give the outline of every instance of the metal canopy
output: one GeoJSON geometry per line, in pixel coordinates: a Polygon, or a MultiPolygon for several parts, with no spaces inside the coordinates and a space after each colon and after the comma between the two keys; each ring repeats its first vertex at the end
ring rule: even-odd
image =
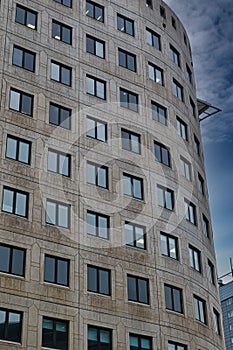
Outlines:
{"type": "Polygon", "coordinates": [[[197,105],[198,109],[199,121],[203,121],[204,120],[215,114],[216,114],[222,110],[217,107],[216,107],[205,101],[200,99],[197,99],[197,105]],[[201,117],[199,116],[204,115],[201,117]]]}

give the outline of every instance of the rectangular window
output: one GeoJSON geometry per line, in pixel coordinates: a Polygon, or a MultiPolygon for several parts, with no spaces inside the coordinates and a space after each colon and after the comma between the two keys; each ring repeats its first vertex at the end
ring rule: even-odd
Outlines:
{"type": "Polygon", "coordinates": [[[200,143],[197,137],[196,136],[195,134],[194,136],[194,149],[197,155],[200,156],[200,143]]]}
{"type": "Polygon", "coordinates": [[[204,180],[200,174],[198,172],[198,188],[199,192],[203,195],[205,194],[205,189],[204,180]]]}
{"type": "Polygon", "coordinates": [[[233,317],[233,310],[229,311],[227,314],[228,319],[229,318],[233,317]]]}
{"type": "Polygon", "coordinates": [[[111,295],[110,281],[111,275],[111,271],[107,269],[100,268],[95,266],[88,265],[87,270],[87,290],[93,292],[106,295],[111,295]]]}
{"type": "Polygon", "coordinates": [[[226,305],[228,306],[233,304],[233,298],[231,297],[232,298],[228,298],[226,301],[226,305]]]}
{"type": "Polygon", "coordinates": [[[196,117],[196,109],[194,101],[191,99],[191,96],[190,99],[190,110],[191,114],[195,117],[196,117]]]}
{"type": "Polygon", "coordinates": [[[170,57],[173,62],[178,66],[180,67],[180,55],[178,51],[171,45],[170,46],[170,57]]]}
{"type": "Polygon", "coordinates": [[[213,314],[214,328],[215,334],[216,332],[219,336],[221,334],[220,329],[220,315],[217,311],[217,310],[213,308],[213,314]]]}
{"type": "Polygon", "coordinates": [[[54,149],[49,149],[48,152],[48,165],[47,163],[48,170],[53,172],[58,173],[65,176],[70,177],[70,172],[71,156],[67,154],[53,150],[54,149]]]}
{"type": "Polygon", "coordinates": [[[174,29],[177,29],[176,25],[176,21],[174,17],[172,15],[171,19],[172,21],[172,25],[174,29]]]}
{"type": "Polygon", "coordinates": [[[148,28],[146,28],[146,41],[148,45],[152,46],[157,49],[160,50],[161,50],[161,42],[160,35],[156,33],[148,28]]]}
{"type": "Polygon", "coordinates": [[[206,313],[206,305],[205,301],[200,298],[196,296],[194,296],[194,308],[195,316],[196,320],[200,321],[202,323],[207,324],[206,313]]]}
{"type": "Polygon", "coordinates": [[[163,233],[160,234],[161,253],[162,255],[178,260],[178,240],[176,237],[163,233]]]}
{"type": "Polygon", "coordinates": [[[62,127],[66,129],[70,129],[71,127],[71,110],[69,109],[53,103],[50,103],[49,110],[49,123],[55,125],[62,127]]]}
{"type": "Polygon", "coordinates": [[[135,55],[128,52],[124,50],[120,49],[118,49],[118,52],[119,66],[126,68],[132,71],[136,72],[136,57],[135,55]]]}
{"type": "Polygon", "coordinates": [[[111,330],[94,326],[88,326],[88,350],[95,350],[93,349],[100,350],[111,350],[112,348],[112,334],[111,330]]]}
{"type": "Polygon", "coordinates": [[[215,271],[214,266],[210,260],[208,259],[207,269],[207,273],[208,279],[210,282],[211,283],[214,285],[215,285],[215,271]]]}
{"type": "Polygon", "coordinates": [[[124,228],[125,234],[125,239],[126,245],[127,245],[142,249],[146,249],[146,242],[145,227],[139,225],[133,224],[129,222],[125,222],[124,228]]]}
{"type": "Polygon", "coordinates": [[[23,315],[22,312],[13,311],[0,308],[0,339],[13,342],[21,343],[22,322],[23,315]]]}
{"type": "Polygon", "coordinates": [[[161,123],[162,124],[166,125],[167,123],[167,109],[164,107],[152,101],[151,100],[152,115],[152,119],[161,123]]]}
{"type": "Polygon", "coordinates": [[[179,343],[174,342],[170,342],[169,340],[168,345],[168,350],[187,350],[187,346],[179,343]]]}
{"type": "Polygon", "coordinates": [[[177,312],[182,313],[183,313],[182,300],[182,290],[173,286],[168,285],[164,285],[165,300],[166,308],[166,309],[177,312]]]}
{"type": "Polygon", "coordinates": [[[186,220],[195,225],[197,225],[196,218],[196,207],[193,203],[186,201],[185,202],[185,211],[186,215],[185,213],[186,220]]]}
{"type": "Polygon", "coordinates": [[[6,158],[12,159],[26,164],[30,164],[31,146],[31,142],[21,139],[17,138],[13,136],[7,135],[6,146],[6,155],[5,153],[6,158]]]}
{"type": "Polygon", "coordinates": [[[26,251],[25,249],[21,249],[17,247],[0,244],[0,272],[6,273],[19,276],[24,276],[25,274],[25,263],[26,251]]]}
{"type": "Polygon", "coordinates": [[[63,5],[67,7],[72,8],[72,0],[54,0],[54,1],[63,5]]]}
{"type": "Polygon", "coordinates": [[[139,154],[140,154],[140,135],[124,129],[121,130],[122,147],[125,151],[126,150],[139,154]]]}
{"type": "Polygon", "coordinates": [[[173,81],[173,92],[174,96],[175,96],[182,102],[184,101],[183,92],[183,88],[180,83],[178,83],[174,78],[173,81]]]}
{"type": "Polygon", "coordinates": [[[188,81],[192,84],[192,72],[188,65],[186,63],[186,72],[188,81]]]}
{"type": "Polygon", "coordinates": [[[151,8],[149,9],[153,9],[152,0],[146,0],[146,7],[151,8]]]}
{"type": "Polygon", "coordinates": [[[188,137],[187,124],[183,122],[180,118],[177,117],[177,129],[178,135],[184,139],[186,141],[188,141],[188,137]]]}
{"type": "Polygon", "coordinates": [[[87,233],[91,235],[106,239],[109,239],[109,228],[110,226],[109,221],[109,216],[103,215],[95,212],[89,211],[87,211],[87,233]]]}
{"type": "Polygon", "coordinates": [[[10,109],[27,115],[32,116],[33,112],[33,95],[28,94],[22,91],[11,88],[10,91],[10,102],[9,107],[10,109]]]}
{"type": "Polygon", "coordinates": [[[102,99],[106,100],[106,82],[95,77],[87,75],[86,78],[86,93],[96,97],[102,99]]]}
{"type": "Polygon", "coordinates": [[[149,337],[144,336],[140,335],[133,334],[129,334],[130,342],[130,350],[152,350],[152,339],[149,337]]]}
{"type": "Polygon", "coordinates": [[[49,224],[65,228],[69,228],[70,226],[70,206],[66,204],[47,199],[46,204],[46,223],[49,224]]]}
{"type": "Polygon", "coordinates": [[[12,64],[30,71],[33,72],[35,72],[35,57],[36,57],[35,53],[32,52],[21,47],[14,45],[13,52],[12,64]]]}
{"type": "Polygon", "coordinates": [[[67,321],[56,319],[45,317],[43,317],[42,332],[42,347],[58,349],[63,350],[68,350],[68,334],[69,324],[67,321]]]}
{"type": "Polygon", "coordinates": [[[143,200],[143,180],[140,178],[124,173],[123,174],[123,194],[137,199],[143,200]]]}
{"type": "Polygon", "coordinates": [[[174,210],[174,193],[172,190],[159,186],[157,186],[158,204],[160,207],[165,208],[172,211],[174,210]]]}
{"type": "Polygon", "coordinates": [[[201,272],[201,254],[199,250],[190,245],[189,246],[189,253],[190,267],[199,272],[201,272]]]}
{"type": "Polygon", "coordinates": [[[154,152],[156,161],[157,161],[165,165],[170,167],[171,166],[170,157],[170,153],[168,148],[162,144],[158,143],[159,142],[154,142],[154,152]]]}
{"type": "Polygon", "coordinates": [[[23,217],[27,217],[28,215],[28,210],[29,194],[18,190],[3,186],[3,190],[2,209],[3,212],[7,212],[13,214],[23,217]]]}
{"type": "Polygon", "coordinates": [[[47,282],[64,286],[69,286],[69,260],[52,256],[46,255],[45,254],[44,271],[44,281],[47,282]]]}
{"type": "Polygon", "coordinates": [[[104,21],[104,7],[99,5],[94,2],[86,0],[86,16],[90,17],[98,21],[103,23],[104,21]]]}
{"type": "Polygon", "coordinates": [[[93,118],[89,117],[87,117],[87,131],[86,136],[103,142],[107,142],[107,124],[103,122],[93,118]]]}
{"type": "Polygon", "coordinates": [[[18,4],[16,6],[16,15],[15,22],[19,23],[32,29],[35,30],[37,29],[37,12],[34,11],[18,4]]]}
{"type": "Polygon", "coordinates": [[[206,236],[206,237],[210,238],[210,225],[208,220],[204,214],[202,215],[203,223],[203,229],[204,233],[206,236]]]}
{"type": "Polygon", "coordinates": [[[95,163],[87,162],[87,183],[95,185],[99,187],[105,188],[108,189],[108,169],[107,167],[96,164],[95,163]]]}
{"type": "Polygon", "coordinates": [[[163,70],[160,68],[156,66],[151,63],[148,63],[149,75],[149,79],[152,80],[158,84],[163,86],[164,84],[163,74],[163,70]]]}
{"type": "Polygon", "coordinates": [[[133,111],[138,112],[138,95],[136,94],[121,88],[120,89],[120,105],[121,107],[129,109],[133,111]]]}
{"type": "Polygon", "coordinates": [[[105,57],[105,42],[89,35],[86,35],[86,50],[87,52],[104,59],[105,57]]]}
{"type": "Polygon", "coordinates": [[[191,181],[191,165],[187,160],[182,157],[180,158],[181,168],[181,173],[187,180],[191,181]]]}
{"type": "Polygon", "coordinates": [[[161,18],[162,16],[165,20],[166,18],[166,11],[164,7],[162,6],[160,6],[160,12],[161,18]]]}
{"type": "Polygon", "coordinates": [[[147,279],[136,277],[131,275],[127,275],[127,280],[128,296],[128,300],[146,304],[149,304],[149,280],[147,279]]]}
{"type": "Polygon", "coordinates": [[[52,37],[67,44],[72,45],[72,29],[71,27],[54,20],[52,20],[52,37]]]}
{"type": "Polygon", "coordinates": [[[71,86],[71,77],[72,69],[69,67],[57,62],[53,61],[51,61],[51,80],[53,80],[65,85],[70,86],[71,86]]]}
{"type": "Polygon", "coordinates": [[[119,14],[117,14],[117,29],[122,32],[128,34],[132,36],[134,36],[134,21],[126,17],[119,14]]]}

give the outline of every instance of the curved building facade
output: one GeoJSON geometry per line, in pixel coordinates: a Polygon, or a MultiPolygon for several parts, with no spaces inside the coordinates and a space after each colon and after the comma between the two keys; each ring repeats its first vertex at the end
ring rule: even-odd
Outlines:
{"type": "Polygon", "coordinates": [[[75,1],[69,0],[2,0],[0,4],[2,53],[0,57],[1,101],[1,189],[0,250],[0,349],[4,349],[129,350],[219,350],[224,348],[219,299],[215,269],[216,263],[211,227],[191,52],[188,36],[180,21],[167,5],[159,0],[129,0],[125,2],[118,0],[75,1]]]}

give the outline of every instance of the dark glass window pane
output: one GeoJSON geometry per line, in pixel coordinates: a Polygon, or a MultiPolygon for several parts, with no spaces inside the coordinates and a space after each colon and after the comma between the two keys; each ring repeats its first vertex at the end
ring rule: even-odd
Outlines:
{"type": "Polygon", "coordinates": [[[70,129],[70,111],[66,109],[62,108],[60,110],[60,124],[63,128],[70,129]]]}
{"type": "Polygon", "coordinates": [[[33,13],[29,11],[27,11],[27,18],[26,25],[30,27],[31,28],[35,29],[36,27],[36,18],[37,20],[36,16],[37,18],[36,14],[33,13]]]}
{"type": "Polygon", "coordinates": [[[12,190],[4,189],[3,194],[3,208],[2,206],[3,211],[4,211],[8,212],[13,213],[13,204],[14,192],[12,190]]]}
{"type": "Polygon", "coordinates": [[[24,25],[25,21],[25,10],[18,6],[16,6],[16,22],[17,22],[24,25]]]}
{"type": "Polygon", "coordinates": [[[44,279],[47,283],[48,282],[54,283],[55,281],[55,259],[51,257],[45,256],[45,260],[44,275],[44,279]]]}
{"type": "Polygon", "coordinates": [[[174,309],[173,308],[172,299],[171,288],[167,286],[165,286],[165,298],[166,308],[170,310],[174,309]]]}
{"type": "Polygon", "coordinates": [[[57,172],[58,155],[57,153],[50,150],[49,149],[48,156],[48,170],[50,171],[57,172]]]}
{"type": "Polygon", "coordinates": [[[107,218],[102,216],[98,216],[98,223],[99,233],[99,237],[106,238],[107,240],[108,236],[108,220],[107,218]]]}
{"type": "Polygon", "coordinates": [[[19,161],[27,164],[29,163],[30,149],[30,144],[22,141],[19,141],[19,148],[18,159],[19,161]]]}
{"type": "Polygon", "coordinates": [[[88,267],[88,290],[91,291],[97,292],[97,272],[96,268],[90,267],[88,267]]]}
{"type": "Polygon", "coordinates": [[[68,341],[68,330],[67,323],[65,322],[60,321],[56,321],[56,348],[58,349],[65,350],[67,349],[68,341]]]}
{"type": "Polygon", "coordinates": [[[34,55],[30,53],[26,52],[25,51],[24,58],[24,68],[29,69],[27,70],[33,71],[34,69],[34,55]]]}
{"type": "Polygon", "coordinates": [[[16,193],[16,201],[15,214],[21,216],[26,216],[27,212],[27,195],[22,193],[16,193]]]}
{"type": "Polygon", "coordinates": [[[142,199],[143,195],[142,197],[142,185],[141,180],[133,179],[133,195],[135,198],[142,199]]]}
{"type": "Polygon", "coordinates": [[[24,94],[22,96],[22,101],[21,112],[27,114],[27,115],[31,115],[32,113],[32,97],[24,94]]]}
{"type": "Polygon", "coordinates": [[[61,39],[61,35],[60,28],[61,28],[60,24],[53,22],[52,25],[52,37],[57,39],[59,40],[61,39]]]}
{"type": "Polygon", "coordinates": [[[126,54],[123,52],[119,50],[119,65],[123,67],[126,67],[126,54]]]}
{"type": "Polygon", "coordinates": [[[87,52],[94,54],[95,52],[95,43],[93,39],[89,37],[87,37],[86,40],[86,48],[87,52]]]}
{"type": "Polygon", "coordinates": [[[62,67],[61,70],[61,82],[65,84],[66,85],[71,85],[71,74],[70,69],[68,69],[64,67],[62,67]]]}
{"type": "Polygon", "coordinates": [[[128,55],[127,58],[127,63],[128,69],[133,70],[131,71],[135,71],[135,57],[131,55],[128,55]]]}
{"type": "Polygon", "coordinates": [[[0,271],[3,272],[9,272],[10,266],[10,247],[0,246],[0,271]]]}
{"type": "Polygon", "coordinates": [[[173,290],[174,306],[174,310],[181,313],[182,312],[181,303],[181,299],[180,290],[179,290],[175,288],[173,290]]]}
{"type": "Polygon", "coordinates": [[[100,293],[109,295],[110,294],[109,291],[109,275],[108,271],[103,270],[99,270],[99,291],[100,293]]]}
{"type": "Polygon", "coordinates": [[[139,301],[144,303],[148,303],[148,294],[147,287],[148,289],[147,281],[142,279],[138,279],[138,292],[139,296],[138,294],[139,301]]]}
{"type": "Polygon", "coordinates": [[[57,283],[63,285],[67,286],[68,284],[68,263],[67,261],[58,259],[57,264],[57,283]]]}
{"type": "Polygon", "coordinates": [[[94,16],[94,6],[88,2],[86,2],[86,15],[93,18],[94,16]]]}
{"type": "Polygon", "coordinates": [[[97,6],[95,6],[95,19],[101,22],[103,22],[103,9],[97,6]]]}
{"type": "Polygon", "coordinates": [[[13,250],[12,261],[12,274],[17,274],[15,275],[23,276],[24,274],[24,252],[25,251],[14,248],[13,250]]]}
{"type": "Polygon", "coordinates": [[[87,213],[87,232],[88,234],[97,235],[96,228],[96,215],[91,213],[87,213]]]}
{"type": "Polygon", "coordinates": [[[13,54],[13,64],[18,66],[21,67],[23,66],[23,51],[21,49],[14,47],[13,54]]]}
{"type": "Polygon", "coordinates": [[[133,35],[133,26],[132,22],[131,22],[127,20],[125,21],[126,23],[126,30],[127,34],[133,35]]]}
{"type": "Polygon", "coordinates": [[[63,41],[68,44],[71,44],[71,29],[69,28],[63,27],[62,30],[62,41],[63,41]]]}
{"type": "Polygon", "coordinates": [[[42,346],[45,347],[54,347],[53,344],[53,320],[48,319],[44,318],[43,320],[43,324],[42,341],[42,346]]]}
{"type": "Polygon", "coordinates": [[[128,284],[128,299],[131,300],[136,301],[137,299],[137,293],[136,278],[128,276],[128,280],[127,278],[128,284]]]}
{"type": "Polygon", "coordinates": [[[107,188],[107,169],[103,168],[99,168],[98,171],[98,186],[105,188],[107,188]]]}
{"type": "Polygon", "coordinates": [[[120,92],[120,103],[121,107],[123,107],[127,108],[128,106],[128,94],[124,91],[121,89],[120,92]]]}
{"type": "Polygon", "coordinates": [[[5,339],[5,331],[4,333],[5,327],[6,315],[6,311],[2,310],[0,310],[0,339],[5,339]]]}
{"type": "Polygon", "coordinates": [[[56,106],[52,104],[50,104],[49,119],[50,123],[57,125],[59,124],[59,108],[56,106]]]}
{"type": "Polygon", "coordinates": [[[7,137],[7,144],[6,157],[13,159],[16,159],[17,153],[17,140],[13,138],[9,137],[7,137]]]}
{"type": "Polygon", "coordinates": [[[122,31],[123,33],[125,30],[124,23],[124,19],[122,17],[118,16],[117,17],[117,26],[118,30],[122,31]]]}
{"type": "Polygon", "coordinates": [[[63,0],[63,5],[69,7],[73,6],[72,5],[72,1],[70,0],[63,0]]]}
{"type": "Polygon", "coordinates": [[[20,342],[21,338],[21,316],[19,313],[9,312],[8,331],[8,333],[7,340],[15,342],[20,342]]]}

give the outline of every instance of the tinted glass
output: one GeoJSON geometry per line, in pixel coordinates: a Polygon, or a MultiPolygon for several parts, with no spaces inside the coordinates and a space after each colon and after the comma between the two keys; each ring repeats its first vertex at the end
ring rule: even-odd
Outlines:
{"type": "Polygon", "coordinates": [[[132,196],[132,188],[131,181],[130,177],[124,176],[123,177],[123,193],[126,195],[132,196]]]}
{"type": "Polygon", "coordinates": [[[104,270],[99,270],[99,291],[100,293],[109,295],[110,294],[109,287],[109,272],[104,270]]]}
{"type": "Polygon", "coordinates": [[[173,289],[174,306],[174,310],[181,313],[182,311],[181,298],[181,294],[180,290],[176,289],[173,289]]]}
{"type": "Polygon", "coordinates": [[[20,141],[19,144],[19,150],[18,159],[19,161],[27,164],[29,163],[30,151],[30,144],[26,143],[27,142],[20,141]]]}
{"type": "Polygon", "coordinates": [[[69,85],[70,87],[71,83],[71,70],[68,68],[62,67],[61,70],[61,82],[66,85],[69,85]]]}
{"type": "Polygon", "coordinates": [[[140,279],[138,281],[138,291],[139,301],[144,303],[148,303],[148,284],[146,280],[140,279]]]}
{"type": "Polygon", "coordinates": [[[50,104],[49,117],[49,122],[56,125],[59,125],[59,108],[56,106],[52,104],[50,104]]]}
{"type": "Polygon", "coordinates": [[[87,232],[88,234],[97,235],[96,228],[96,215],[91,213],[87,213],[87,232]]]}
{"type": "Polygon", "coordinates": [[[12,259],[12,274],[23,276],[24,274],[24,258],[25,252],[22,250],[14,248],[13,250],[12,259]]]}
{"type": "Polygon", "coordinates": [[[45,256],[44,276],[44,280],[47,282],[55,283],[55,259],[51,257],[45,256]]]}
{"type": "Polygon", "coordinates": [[[21,67],[23,66],[23,51],[21,49],[14,47],[13,54],[13,64],[18,66],[21,67]]]}
{"type": "Polygon", "coordinates": [[[35,58],[34,54],[28,53],[30,52],[25,52],[24,57],[24,68],[30,70],[30,71],[34,71],[34,56],[35,58]]]}
{"type": "Polygon", "coordinates": [[[12,109],[18,111],[20,110],[20,93],[12,90],[10,92],[10,109],[12,109]]]}
{"type": "Polygon", "coordinates": [[[8,212],[13,213],[13,204],[14,192],[10,190],[6,189],[4,189],[3,194],[3,201],[2,210],[8,212]]]}
{"type": "Polygon", "coordinates": [[[71,120],[70,116],[71,114],[70,110],[62,108],[60,108],[60,126],[67,129],[70,129],[71,125],[71,120]]]}
{"type": "Polygon", "coordinates": [[[44,318],[43,317],[43,321],[42,342],[42,346],[47,347],[54,347],[53,340],[53,320],[48,319],[44,318]]]}
{"type": "Polygon", "coordinates": [[[87,36],[86,39],[86,48],[87,52],[94,54],[95,52],[95,41],[91,38],[87,36]]]}
{"type": "Polygon", "coordinates": [[[36,29],[37,15],[35,13],[28,11],[27,12],[27,16],[26,25],[31,28],[34,29],[36,29]]]}
{"type": "Polygon", "coordinates": [[[27,214],[27,195],[25,194],[20,193],[16,193],[16,199],[15,214],[20,216],[24,216],[24,218],[27,214]]]}
{"type": "Polygon", "coordinates": [[[60,28],[61,28],[60,24],[59,24],[55,22],[53,22],[52,25],[52,37],[56,39],[61,40],[61,35],[60,28]]]}
{"type": "Polygon", "coordinates": [[[32,107],[33,101],[32,97],[28,95],[22,94],[22,101],[21,112],[26,114],[28,115],[32,115],[32,107]]]}
{"type": "Polygon", "coordinates": [[[61,204],[59,204],[58,209],[58,225],[62,227],[67,228],[69,227],[69,207],[61,204]]]}
{"type": "Polygon", "coordinates": [[[66,286],[68,286],[68,263],[67,261],[58,259],[57,264],[57,283],[66,286]]]}
{"type": "Polygon", "coordinates": [[[25,23],[25,10],[18,6],[16,6],[16,17],[15,21],[19,23],[24,25],[25,23]]]}
{"type": "Polygon", "coordinates": [[[5,331],[4,333],[5,325],[6,315],[6,311],[0,310],[0,339],[5,339],[5,331]]]}
{"type": "Polygon", "coordinates": [[[12,312],[9,312],[8,330],[7,334],[8,333],[7,339],[10,341],[16,342],[20,342],[21,338],[21,314],[12,312]]]}
{"type": "Polygon", "coordinates": [[[63,41],[68,44],[71,44],[72,40],[71,34],[72,32],[70,28],[64,27],[62,29],[62,41],[63,41]]]}
{"type": "Polygon", "coordinates": [[[7,137],[7,142],[6,153],[6,157],[13,159],[16,159],[17,153],[17,140],[9,137],[7,137]]]}
{"type": "Polygon", "coordinates": [[[131,300],[136,301],[137,299],[137,291],[136,282],[136,278],[128,276],[127,280],[128,284],[127,282],[128,292],[128,299],[131,300]]]}
{"type": "Polygon", "coordinates": [[[48,155],[48,170],[50,171],[57,172],[58,155],[57,153],[49,150],[48,155]]]}
{"type": "Polygon", "coordinates": [[[103,82],[97,81],[96,82],[96,96],[102,99],[105,99],[105,84],[103,82]]]}
{"type": "Polygon", "coordinates": [[[46,209],[46,223],[52,224],[55,225],[56,223],[56,203],[48,201],[47,200],[46,209]]]}
{"type": "Polygon", "coordinates": [[[0,246],[0,271],[3,272],[11,272],[9,271],[10,267],[10,247],[0,246]]]}
{"type": "Polygon", "coordinates": [[[97,292],[97,269],[89,266],[88,269],[88,290],[91,291],[97,292]]]}
{"type": "Polygon", "coordinates": [[[135,198],[142,199],[143,196],[142,191],[142,184],[141,180],[133,179],[133,195],[135,198]]]}

